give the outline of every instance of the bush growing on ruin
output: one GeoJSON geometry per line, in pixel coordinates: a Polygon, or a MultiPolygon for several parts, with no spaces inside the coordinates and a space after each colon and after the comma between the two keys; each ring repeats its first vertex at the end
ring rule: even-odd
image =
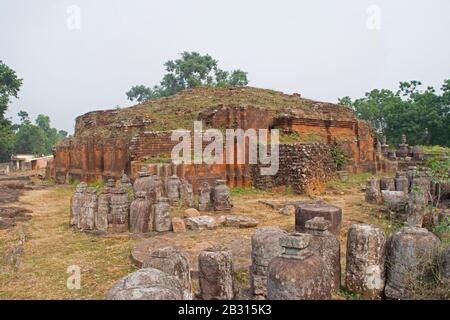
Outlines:
{"type": "MultiPolygon", "coordinates": [[[[439,261],[439,254],[436,258],[425,257],[425,256],[419,259],[414,267],[403,265],[403,271],[405,275],[404,281],[404,287],[410,294],[410,299],[417,300],[439,299],[446,300],[450,298],[450,288],[448,283],[442,278],[441,267],[439,261]]],[[[387,261],[387,268],[391,267],[387,261]]]]}
{"type": "Polygon", "coordinates": [[[341,150],[338,146],[334,145],[331,148],[331,154],[334,162],[336,166],[337,170],[341,170],[345,168],[345,167],[348,163],[350,157],[349,156],[345,151],[341,150]]]}
{"type": "Polygon", "coordinates": [[[448,217],[447,217],[441,221],[434,226],[432,230],[441,240],[444,245],[449,245],[450,243],[450,218],[448,217]]]}
{"type": "Polygon", "coordinates": [[[97,189],[97,191],[98,191],[104,188],[105,184],[106,183],[102,180],[99,180],[95,181],[88,183],[88,187],[91,187],[97,189]]]}
{"type": "Polygon", "coordinates": [[[77,186],[80,182],[80,180],[72,178],[71,176],[69,179],[69,184],[73,186],[77,186]]]}

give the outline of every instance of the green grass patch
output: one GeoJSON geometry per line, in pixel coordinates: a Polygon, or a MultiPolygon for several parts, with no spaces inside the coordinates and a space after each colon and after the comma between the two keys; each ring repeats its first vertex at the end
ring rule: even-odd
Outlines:
{"type": "Polygon", "coordinates": [[[340,291],[336,293],[336,295],[345,298],[347,300],[362,300],[362,299],[361,295],[352,293],[345,290],[340,290],[340,291]]]}
{"type": "Polygon", "coordinates": [[[349,174],[346,178],[342,179],[338,177],[335,178],[331,180],[327,183],[327,188],[330,188],[339,190],[346,189],[361,185],[364,185],[368,179],[374,176],[372,173],[358,173],[356,174],[349,174]]]}
{"type": "Polygon", "coordinates": [[[231,189],[231,195],[237,196],[248,195],[252,195],[263,194],[265,191],[251,187],[236,187],[231,189]]]}
{"type": "Polygon", "coordinates": [[[167,155],[161,154],[147,159],[146,158],[145,163],[150,164],[157,164],[164,163],[164,164],[172,162],[171,155],[167,155]]]}
{"type": "Polygon", "coordinates": [[[437,155],[440,154],[450,155],[450,148],[441,146],[419,146],[420,149],[425,153],[437,155]]]}

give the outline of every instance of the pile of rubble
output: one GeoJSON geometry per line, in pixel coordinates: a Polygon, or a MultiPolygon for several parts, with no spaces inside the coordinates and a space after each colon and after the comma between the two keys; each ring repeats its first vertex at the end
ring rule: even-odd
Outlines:
{"type": "MultiPolygon", "coordinates": [[[[410,166],[407,171],[397,171],[396,176],[394,177],[373,178],[368,180],[365,189],[365,198],[367,202],[374,204],[384,204],[389,211],[394,214],[395,218],[405,221],[411,226],[415,226],[422,227],[427,205],[431,204],[442,206],[441,216],[436,216],[437,220],[447,219],[448,213],[447,208],[450,208],[450,184],[435,184],[432,180],[428,171],[420,171],[414,166],[410,166]]],[[[439,221],[434,221],[434,223],[439,223],[439,221]]]]}

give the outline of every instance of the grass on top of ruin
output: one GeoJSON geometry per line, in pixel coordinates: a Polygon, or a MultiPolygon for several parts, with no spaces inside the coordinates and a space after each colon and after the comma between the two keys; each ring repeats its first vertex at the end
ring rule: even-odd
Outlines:
{"type": "Polygon", "coordinates": [[[424,153],[436,155],[443,154],[449,156],[450,156],[450,148],[441,146],[419,146],[419,148],[421,148],[424,153]]]}
{"type": "Polygon", "coordinates": [[[362,189],[365,185],[367,180],[371,178],[376,176],[380,177],[381,176],[371,173],[358,173],[354,174],[349,174],[341,177],[337,176],[328,182],[326,186],[327,188],[332,190],[343,191],[356,188],[362,189]]]}

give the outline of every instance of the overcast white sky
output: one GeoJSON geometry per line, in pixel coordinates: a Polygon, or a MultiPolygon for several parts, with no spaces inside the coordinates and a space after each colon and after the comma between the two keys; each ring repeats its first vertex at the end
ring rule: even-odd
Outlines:
{"type": "Polygon", "coordinates": [[[15,114],[22,109],[28,111],[33,118],[40,113],[50,115],[53,126],[73,133],[74,117],[89,111],[131,105],[124,94],[133,84],[155,85],[164,74],[163,63],[186,50],[210,54],[219,61],[223,69],[241,68],[249,73],[250,85],[283,91],[288,93],[299,92],[305,97],[332,102],[345,95],[359,97],[372,88],[396,88],[399,81],[416,79],[439,88],[444,79],[450,78],[450,0],[373,0],[276,0],[226,0],[221,1],[203,0],[70,0],[0,0],[0,58],[25,80],[19,98],[11,105],[8,115],[16,119],[15,114]],[[75,14],[66,12],[73,4],[80,9],[80,29],[76,29],[75,14]]]}

